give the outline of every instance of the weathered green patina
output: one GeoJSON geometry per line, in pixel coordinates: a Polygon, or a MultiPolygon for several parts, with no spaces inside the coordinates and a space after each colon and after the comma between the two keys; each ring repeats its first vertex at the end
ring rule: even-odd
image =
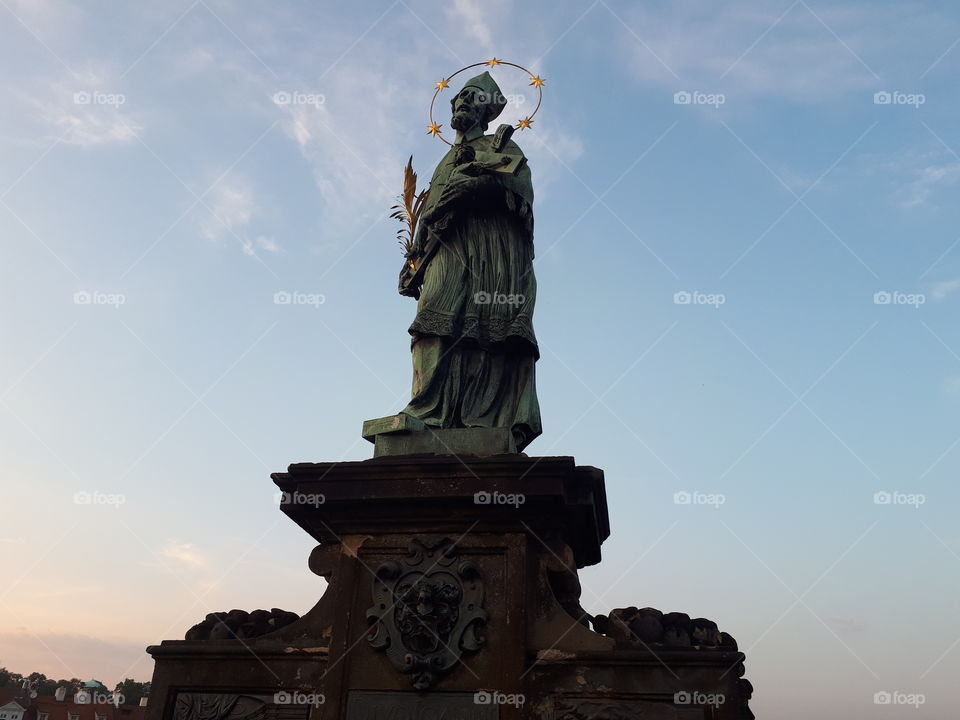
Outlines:
{"type": "Polygon", "coordinates": [[[433,173],[428,197],[410,256],[416,270],[407,263],[401,276],[400,293],[418,298],[417,314],[409,329],[412,339],[413,373],[412,401],[400,412],[418,419],[429,428],[509,428],[519,452],[542,432],[535,384],[535,363],[539,354],[532,323],[537,286],[533,270],[533,191],[530,172],[521,149],[510,138],[513,128],[502,124],[494,134],[484,134],[490,122],[502,112],[506,102],[494,79],[486,72],[468,81],[451,102],[456,141],[433,173]]]}

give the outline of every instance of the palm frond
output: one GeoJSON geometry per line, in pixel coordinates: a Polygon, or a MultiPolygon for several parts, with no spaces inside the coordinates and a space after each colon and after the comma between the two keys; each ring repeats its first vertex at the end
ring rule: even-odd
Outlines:
{"type": "Polygon", "coordinates": [[[401,204],[390,206],[392,211],[389,217],[397,220],[405,225],[397,233],[398,239],[406,255],[412,251],[417,229],[418,222],[429,195],[429,188],[417,193],[417,175],[413,169],[411,155],[404,169],[403,191],[398,197],[401,204]]]}

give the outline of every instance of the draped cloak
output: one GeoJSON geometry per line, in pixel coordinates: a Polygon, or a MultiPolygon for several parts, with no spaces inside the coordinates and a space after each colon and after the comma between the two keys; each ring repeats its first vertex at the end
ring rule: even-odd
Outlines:
{"type": "MultiPolygon", "coordinates": [[[[421,419],[428,426],[438,428],[479,427],[505,427],[512,430],[520,451],[542,431],[535,381],[535,363],[540,355],[531,320],[536,298],[536,281],[533,269],[533,193],[530,172],[525,163],[516,176],[486,169],[473,176],[456,165],[457,149],[454,145],[435,170],[417,238],[418,248],[430,232],[440,240],[437,251],[425,269],[416,317],[410,327],[413,367],[412,399],[403,412],[421,419]]],[[[478,152],[493,150],[494,136],[484,135],[460,141],[478,152]]],[[[519,147],[510,140],[499,152],[523,156],[519,147]]]]}

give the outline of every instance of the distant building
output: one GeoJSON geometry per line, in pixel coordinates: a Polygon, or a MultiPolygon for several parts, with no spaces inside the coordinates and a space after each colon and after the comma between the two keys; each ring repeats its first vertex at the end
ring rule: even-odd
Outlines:
{"type": "Polygon", "coordinates": [[[20,703],[24,701],[22,698],[18,699],[11,699],[4,702],[4,698],[0,697],[0,703],[5,703],[0,706],[0,720],[24,720],[24,714],[28,708],[20,703]]]}
{"type": "Polygon", "coordinates": [[[95,682],[88,682],[71,698],[67,699],[65,688],[58,688],[54,696],[39,696],[31,699],[29,690],[15,688],[0,688],[0,720],[145,720],[147,708],[143,702],[138,706],[115,705],[111,694],[102,684],[95,682]]]}

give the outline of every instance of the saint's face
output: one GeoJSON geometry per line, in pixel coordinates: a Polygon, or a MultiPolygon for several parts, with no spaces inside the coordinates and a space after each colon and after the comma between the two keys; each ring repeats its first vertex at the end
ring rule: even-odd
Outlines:
{"type": "Polygon", "coordinates": [[[461,132],[466,132],[481,124],[486,111],[487,95],[476,88],[466,86],[451,102],[453,112],[451,126],[461,132]]]}

